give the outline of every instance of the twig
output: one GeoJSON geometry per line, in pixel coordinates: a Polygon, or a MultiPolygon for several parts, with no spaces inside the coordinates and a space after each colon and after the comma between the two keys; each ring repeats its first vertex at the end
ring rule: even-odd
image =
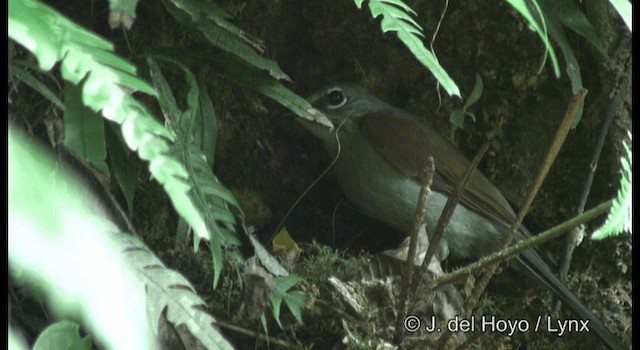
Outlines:
{"type": "Polygon", "coordinates": [[[441,214],[434,231],[430,236],[429,245],[424,259],[421,265],[426,266],[431,259],[435,252],[438,244],[444,234],[444,232],[462,195],[471,176],[487,150],[489,145],[489,140],[487,140],[481,149],[476,155],[465,171],[462,177],[456,186],[450,194],[441,214]]]}
{"type": "Polygon", "coordinates": [[[572,228],[590,221],[603,214],[611,208],[613,200],[609,200],[586,212],[546,231],[540,234],[517,243],[503,250],[498,251],[488,256],[482,258],[476,262],[447,274],[430,283],[428,290],[431,292],[443,286],[454,282],[469,275],[474,272],[483,269],[489,265],[493,265],[506,260],[525,250],[530,249],[554,238],[564,233],[568,230],[572,228]]]}
{"type": "MultiPolygon", "coordinates": [[[[601,129],[599,135],[594,151],[592,160],[590,164],[589,170],[576,210],[576,215],[582,214],[591,189],[594,177],[598,164],[600,156],[607,134],[621,104],[621,99],[618,93],[610,103],[606,111],[605,120],[601,129]]],[[[576,246],[579,244],[580,238],[581,227],[576,227],[567,235],[566,240],[564,254],[561,261],[558,273],[561,281],[565,281],[569,270],[573,252],[576,246]]],[[[556,298],[552,312],[557,313],[562,303],[556,298]]]]}
{"type": "Polygon", "coordinates": [[[567,109],[554,137],[535,179],[528,192],[524,202],[507,236],[503,242],[503,247],[508,246],[514,238],[520,225],[530,206],[538,192],[565,140],[570,129],[574,118],[579,108],[583,103],[588,90],[583,89],[570,99],[567,109]]]}
{"type": "MultiPolygon", "coordinates": [[[[465,171],[463,175],[451,193],[443,209],[435,229],[430,238],[429,245],[422,264],[423,268],[428,265],[434,255],[439,242],[440,241],[458,203],[460,198],[464,192],[467,184],[480,161],[488,149],[490,140],[489,138],[484,144],[480,151],[476,155],[465,171]]],[[[453,333],[445,332],[440,338],[437,348],[445,348],[453,333]]]]}
{"type": "MultiPolygon", "coordinates": [[[[546,154],[535,178],[527,193],[523,204],[502,243],[502,248],[508,247],[515,237],[521,225],[522,221],[539,190],[564,142],[572,124],[574,118],[579,108],[583,103],[588,90],[582,88],[575,97],[574,95],[569,101],[566,111],[546,154]]],[[[472,309],[497,269],[497,265],[491,265],[477,283],[473,293],[468,300],[468,310],[472,309]]]]}
{"type": "Polygon", "coordinates": [[[417,206],[415,213],[414,226],[410,238],[409,248],[406,261],[407,271],[402,277],[402,292],[400,300],[400,308],[401,312],[397,315],[396,325],[395,344],[401,344],[405,331],[403,325],[403,321],[407,312],[409,295],[409,291],[413,289],[413,281],[414,263],[419,231],[423,223],[425,212],[427,196],[431,192],[430,187],[432,183],[435,170],[435,166],[433,157],[429,156],[425,167],[422,171],[419,176],[421,183],[421,188],[417,206]]]}

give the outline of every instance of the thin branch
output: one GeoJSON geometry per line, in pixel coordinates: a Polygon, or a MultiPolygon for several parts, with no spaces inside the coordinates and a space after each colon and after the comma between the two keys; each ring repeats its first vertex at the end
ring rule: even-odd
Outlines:
{"type": "Polygon", "coordinates": [[[609,200],[586,212],[546,231],[538,235],[529,238],[505,249],[496,252],[488,256],[482,258],[476,262],[454,271],[432,282],[429,287],[429,291],[435,290],[443,286],[454,282],[488,266],[493,265],[511,258],[523,251],[532,248],[561,235],[572,228],[588,222],[605,213],[612,207],[613,200],[609,200]]]}
{"type": "MultiPolygon", "coordinates": [[[[423,267],[428,265],[427,261],[431,261],[432,257],[435,253],[437,247],[451,218],[460,198],[464,192],[467,184],[480,161],[488,149],[490,141],[489,138],[484,144],[480,151],[476,155],[465,171],[458,183],[450,194],[441,214],[435,229],[431,236],[428,248],[423,263],[423,267]]],[[[453,333],[445,332],[440,338],[437,348],[445,348],[453,333]]]]}
{"type": "MultiPolygon", "coordinates": [[[[621,99],[619,94],[617,94],[606,109],[605,120],[601,129],[599,135],[593,154],[592,160],[590,164],[589,170],[576,210],[576,215],[582,214],[591,189],[594,177],[599,161],[600,156],[607,134],[621,104],[621,99]]],[[[565,281],[569,270],[573,252],[575,248],[579,243],[581,239],[580,237],[581,227],[576,227],[567,235],[564,252],[558,273],[561,281],[565,281]]],[[[552,312],[557,313],[562,303],[556,298],[552,312]]]]}
{"type": "Polygon", "coordinates": [[[510,229],[509,233],[503,242],[503,247],[508,246],[514,238],[530,206],[538,192],[562,146],[571,127],[574,118],[579,108],[583,103],[588,90],[583,89],[570,99],[567,109],[554,137],[535,179],[528,192],[524,202],[515,220],[510,229]]]}
{"type": "Polygon", "coordinates": [[[431,234],[428,248],[424,259],[421,265],[426,266],[431,259],[435,252],[438,244],[444,234],[444,232],[462,195],[471,176],[487,150],[489,145],[489,140],[487,140],[481,149],[476,155],[466,170],[456,186],[450,194],[433,233],[431,234]]]}
{"type": "Polygon", "coordinates": [[[407,269],[406,274],[403,274],[402,285],[402,292],[400,300],[400,312],[397,317],[396,324],[396,330],[395,341],[397,345],[402,342],[405,332],[403,325],[403,321],[407,313],[408,301],[410,293],[409,291],[413,289],[413,276],[415,265],[414,263],[419,231],[423,224],[426,206],[427,196],[431,192],[430,187],[432,183],[435,170],[435,166],[433,157],[429,156],[425,167],[422,171],[419,176],[421,183],[421,188],[417,206],[415,213],[414,224],[410,239],[406,263],[407,269]]]}
{"type": "MultiPolygon", "coordinates": [[[[583,103],[588,90],[583,89],[570,99],[565,113],[557,130],[535,178],[528,191],[523,204],[502,243],[502,248],[509,246],[515,237],[521,225],[522,221],[539,190],[564,142],[579,108],[583,103]]],[[[491,265],[477,283],[473,293],[468,300],[467,310],[471,310],[475,305],[480,296],[484,291],[488,283],[497,270],[497,265],[491,265]]]]}

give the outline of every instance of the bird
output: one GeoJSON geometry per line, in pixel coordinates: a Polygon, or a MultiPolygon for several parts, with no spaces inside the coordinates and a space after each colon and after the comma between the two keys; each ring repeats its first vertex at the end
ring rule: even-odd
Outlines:
{"type": "MultiPolygon", "coordinates": [[[[334,130],[308,120],[298,119],[302,125],[321,141],[329,153],[337,156],[333,170],[346,197],[364,214],[385,223],[408,235],[412,229],[420,188],[418,178],[430,155],[435,159],[436,171],[428,198],[424,221],[428,232],[433,232],[450,193],[470,163],[450,142],[425,125],[416,117],[379,99],[356,83],[337,83],[328,85],[309,96],[308,100],[311,105],[325,114],[335,126],[334,130]]],[[[459,261],[479,258],[498,250],[516,216],[514,210],[499,190],[479,171],[475,170],[437,247],[436,256],[441,260],[446,258],[459,261]]],[[[517,258],[516,270],[529,275],[552,291],[566,305],[583,320],[589,320],[589,329],[597,334],[610,349],[625,349],[621,342],[553,273],[535,249],[524,250],[517,258]]],[[[522,225],[514,241],[520,241],[529,236],[528,230],[522,225]]]]}

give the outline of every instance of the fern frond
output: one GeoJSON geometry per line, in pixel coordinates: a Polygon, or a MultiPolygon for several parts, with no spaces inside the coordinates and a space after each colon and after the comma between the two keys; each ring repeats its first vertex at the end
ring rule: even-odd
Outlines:
{"type": "Polygon", "coordinates": [[[214,45],[240,59],[249,66],[267,71],[270,75],[276,79],[291,80],[280,68],[276,62],[268,59],[260,55],[255,49],[262,50],[262,44],[252,38],[239,28],[230,23],[228,20],[231,16],[225,11],[213,3],[193,0],[163,0],[162,2],[165,7],[177,20],[202,32],[209,41],[214,45]]]}
{"type": "MultiPolygon", "coordinates": [[[[425,67],[431,71],[434,76],[446,91],[451,95],[460,96],[459,88],[439,62],[433,53],[432,53],[424,46],[422,29],[412,17],[415,13],[410,7],[400,0],[369,0],[368,5],[373,18],[382,17],[381,28],[384,33],[389,32],[396,32],[399,38],[411,52],[425,67]]],[[[365,0],[354,0],[357,7],[361,8],[365,0]]]]}
{"type": "MultiPolygon", "coordinates": [[[[623,143],[625,153],[620,160],[621,164],[622,172],[620,180],[620,188],[614,201],[610,212],[603,226],[593,233],[592,239],[599,240],[608,237],[618,235],[625,231],[632,235],[632,155],[630,147],[627,143],[623,143]]],[[[629,144],[632,137],[630,132],[628,132],[629,144]]]]}
{"type": "Polygon", "coordinates": [[[331,121],[321,112],[312,106],[309,102],[292,91],[276,80],[261,71],[244,66],[239,63],[232,60],[222,60],[211,58],[214,61],[225,69],[225,73],[236,82],[241,85],[255,90],[267,97],[272,99],[302,118],[333,128],[331,121]]]}
{"type": "Polygon", "coordinates": [[[113,237],[117,247],[130,267],[136,271],[138,277],[145,287],[146,293],[146,307],[150,328],[156,330],[164,328],[159,326],[159,322],[169,322],[178,332],[184,332],[183,327],[207,349],[233,349],[232,345],[226,340],[215,326],[216,321],[214,317],[205,312],[206,304],[196,293],[190,282],[178,272],[166,268],[162,262],[141,242],[133,236],[119,234],[113,237]]]}
{"type": "Polygon", "coordinates": [[[168,155],[170,141],[174,141],[174,136],[153,118],[144,106],[130,96],[130,90],[139,91],[156,96],[155,90],[144,81],[135,76],[135,66],[120,58],[113,51],[113,45],[105,40],[81,28],[49,7],[34,0],[9,0],[9,37],[24,46],[34,54],[42,70],[51,69],[56,62],[61,61],[60,70],[63,78],[75,84],[84,81],[82,87],[82,102],[95,111],[100,111],[104,117],[120,124],[123,137],[129,148],[137,152],[140,158],[149,161],[149,169],[152,175],[164,188],[179,214],[203,237],[208,236],[206,224],[202,215],[188,195],[191,185],[188,181],[188,173],[180,161],[168,155]]]}
{"type": "MultiPolygon", "coordinates": [[[[212,171],[207,159],[213,159],[213,154],[207,155],[203,154],[201,145],[194,142],[196,131],[203,128],[196,126],[200,109],[201,94],[199,84],[191,71],[179,62],[172,60],[167,60],[182,69],[189,88],[187,95],[187,108],[184,112],[179,108],[169,85],[157,64],[152,59],[148,59],[152,80],[159,93],[159,102],[167,123],[177,140],[172,146],[169,153],[184,164],[187,171],[191,189],[187,195],[201,214],[207,230],[197,233],[194,243],[196,250],[200,239],[209,240],[213,259],[214,275],[213,285],[216,286],[222,269],[222,246],[236,245],[240,243],[233,230],[236,220],[228,205],[235,207],[237,211],[242,212],[239,204],[231,192],[221,184],[212,171]]],[[[216,118],[212,115],[207,118],[216,118]]]]}
{"type": "MultiPolygon", "coordinates": [[[[304,99],[282,85],[278,80],[291,80],[281,69],[277,63],[258,54],[265,49],[262,43],[228,21],[231,15],[213,3],[206,3],[194,0],[163,0],[163,5],[178,21],[203,33],[212,44],[230,54],[238,60],[226,58],[218,60],[238,82],[257,91],[279,103],[304,119],[314,121],[332,128],[332,123],[321,112],[314,108],[304,99]],[[243,66],[238,70],[239,65],[243,66]]],[[[211,57],[211,61],[217,61],[217,57],[211,57]]]]}
{"type": "Polygon", "coordinates": [[[153,341],[165,327],[159,327],[159,322],[170,323],[178,333],[186,331],[207,349],[233,349],[215,326],[216,320],[204,311],[205,303],[195,292],[193,286],[180,274],[167,268],[138,238],[122,232],[106,218],[106,213],[96,208],[97,199],[70,174],[33,146],[33,142],[23,137],[10,127],[9,132],[9,224],[9,265],[15,277],[22,281],[33,283],[44,290],[52,307],[65,315],[77,315],[93,330],[92,334],[107,348],[120,349],[155,349],[159,347],[153,341]]]}
{"type": "Polygon", "coordinates": [[[153,330],[148,327],[145,313],[144,288],[123,261],[108,232],[118,231],[117,227],[106,219],[107,214],[100,209],[99,201],[70,173],[54,161],[52,157],[34,146],[34,141],[25,137],[10,125],[8,143],[9,206],[8,237],[9,268],[17,280],[43,292],[48,304],[57,316],[73,316],[82,322],[104,348],[119,349],[155,349],[153,342],[153,330]]]}

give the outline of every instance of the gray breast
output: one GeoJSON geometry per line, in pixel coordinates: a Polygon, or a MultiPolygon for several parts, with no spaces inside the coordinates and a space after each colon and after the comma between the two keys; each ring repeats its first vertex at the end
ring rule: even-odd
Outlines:
{"type": "MultiPolygon", "coordinates": [[[[409,235],[413,226],[413,219],[420,188],[413,179],[407,178],[386,162],[359,133],[351,133],[347,136],[341,133],[341,154],[335,166],[335,171],[345,195],[365,214],[388,224],[398,230],[409,235]]],[[[504,230],[498,228],[490,221],[465,207],[458,205],[439,248],[439,256],[443,258],[449,255],[454,259],[474,258],[496,249],[504,230]]],[[[432,192],[428,198],[425,219],[428,234],[433,232],[447,199],[442,193],[432,192]]]]}

